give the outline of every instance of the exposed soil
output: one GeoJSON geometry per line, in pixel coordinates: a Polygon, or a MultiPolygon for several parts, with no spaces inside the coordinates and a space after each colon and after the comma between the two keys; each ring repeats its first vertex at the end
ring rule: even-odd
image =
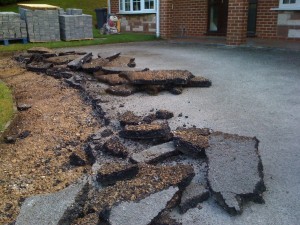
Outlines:
{"type": "Polygon", "coordinates": [[[8,57],[2,57],[0,60],[0,79],[7,83],[13,90],[15,99],[17,104],[30,104],[32,107],[26,111],[20,111],[17,116],[17,120],[6,134],[7,135],[18,137],[15,144],[7,144],[0,141],[0,224],[8,223],[13,221],[19,213],[20,205],[25,198],[32,195],[55,192],[64,188],[69,184],[72,183],[84,174],[89,171],[89,166],[79,167],[72,167],[69,163],[69,156],[73,153],[84,157],[82,149],[86,140],[99,126],[98,122],[93,118],[91,106],[86,105],[83,101],[78,91],[72,88],[67,87],[64,83],[51,77],[43,75],[38,75],[20,67],[16,62],[8,57]],[[20,134],[23,132],[30,135],[22,140],[20,134]]]}

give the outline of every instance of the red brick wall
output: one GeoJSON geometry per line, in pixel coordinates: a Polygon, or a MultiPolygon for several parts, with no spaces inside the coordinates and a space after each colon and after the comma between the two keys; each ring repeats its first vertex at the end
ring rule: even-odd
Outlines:
{"type": "Polygon", "coordinates": [[[227,36],[227,44],[230,45],[237,45],[241,44],[246,43],[247,31],[248,6],[248,0],[229,0],[228,7],[228,15],[227,36]]]}
{"type": "Polygon", "coordinates": [[[202,36],[206,33],[207,29],[207,17],[208,19],[207,10],[208,0],[173,0],[173,36],[202,36]]]}
{"type": "Polygon", "coordinates": [[[160,31],[161,37],[166,39],[172,37],[173,31],[173,0],[161,0],[160,3],[160,31]]]}
{"type": "Polygon", "coordinates": [[[279,1],[277,0],[259,0],[258,3],[257,15],[256,32],[257,37],[262,38],[276,38],[277,36],[277,19],[278,11],[272,11],[269,9],[273,8],[277,8],[279,5],[279,1]]]}
{"type": "Polygon", "coordinates": [[[119,11],[119,0],[111,0],[111,13],[118,13],[119,11]]]}

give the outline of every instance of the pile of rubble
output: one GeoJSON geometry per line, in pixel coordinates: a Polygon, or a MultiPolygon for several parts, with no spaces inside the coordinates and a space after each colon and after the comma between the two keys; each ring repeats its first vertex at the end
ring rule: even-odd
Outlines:
{"type": "Polygon", "coordinates": [[[119,53],[109,56],[101,56],[100,52],[97,59],[93,59],[92,53],[78,52],[56,52],[52,50],[43,48],[34,48],[25,53],[19,55],[15,58],[19,61],[26,63],[26,67],[29,71],[40,72],[56,78],[67,78],[66,82],[70,83],[79,88],[81,88],[86,79],[95,79],[108,85],[106,92],[113,95],[124,96],[128,96],[135,93],[144,91],[152,95],[156,95],[162,91],[168,91],[174,94],[182,94],[183,88],[194,87],[210,87],[212,82],[208,79],[200,76],[195,76],[190,72],[186,70],[150,70],[147,68],[136,68],[135,58],[128,56],[124,56],[119,53]]]}
{"type": "Polygon", "coordinates": [[[74,153],[70,155],[70,164],[74,166],[92,165],[92,173],[86,176],[78,182],[57,193],[30,197],[23,203],[20,214],[17,219],[16,224],[127,224],[133,225],[162,224],[180,224],[179,220],[172,217],[174,213],[179,215],[187,212],[191,208],[202,207],[198,204],[212,197],[223,208],[232,215],[242,214],[244,202],[251,201],[259,203],[264,203],[262,195],[265,190],[263,178],[263,168],[258,149],[259,142],[256,138],[246,137],[214,131],[210,129],[193,127],[189,128],[180,127],[172,131],[168,121],[174,117],[174,113],[164,110],[158,110],[147,115],[137,115],[131,110],[114,117],[103,111],[102,105],[104,101],[101,95],[101,87],[98,80],[105,82],[103,78],[114,77],[109,82],[116,84],[106,90],[109,94],[111,88],[123,88],[127,91],[127,86],[138,90],[163,86],[158,91],[195,86],[208,86],[212,83],[204,78],[194,77],[189,71],[152,71],[145,69],[135,69],[134,59],[116,54],[112,56],[93,59],[91,53],[72,52],[56,53],[45,49],[42,54],[40,49],[31,49],[28,54],[19,54],[16,58],[26,64],[27,69],[44,73],[55,78],[63,78],[70,86],[80,89],[88,103],[92,104],[94,110],[103,123],[103,127],[96,133],[91,135],[84,148],[85,158],[74,153]]]}

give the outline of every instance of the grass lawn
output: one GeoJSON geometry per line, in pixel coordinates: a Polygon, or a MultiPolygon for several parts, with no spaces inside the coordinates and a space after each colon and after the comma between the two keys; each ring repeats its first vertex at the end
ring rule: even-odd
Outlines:
{"type": "Polygon", "coordinates": [[[13,100],[12,95],[10,90],[4,83],[0,81],[0,132],[4,130],[6,124],[11,118],[12,120],[13,112],[13,100]]]}
{"type": "Polygon", "coordinates": [[[151,34],[145,35],[147,34],[129,33],[120,34],[112,35],[100,35],[98,31],[96,30],[95,29],[94,40],[67,41],[48,42],[44,43],[33,43],[23,44],[20,42],[11,43],[11,44],[7,46],[3,46],[1,42],[0,49],[0,53],[3,52],[20,51],[39,46],[51,48],[55,48],[74,47],[78,46],[99,45],[103,44],[122,43],[129,42],[146,41],[150,41],[157,40],[156,36],[151,34]]]}

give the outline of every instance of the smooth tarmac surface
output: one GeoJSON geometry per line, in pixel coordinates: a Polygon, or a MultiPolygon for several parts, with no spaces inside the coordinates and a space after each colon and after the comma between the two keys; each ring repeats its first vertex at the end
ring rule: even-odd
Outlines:
{"type": "Polygon", "coordinates": [[[250,202],[245,205],[243,214],[239,216],[230,216],[211,199],[202,204],[203,208],[189,210],[182,218],[183,224],[206,224],[210,225],[221,224],[292,225],[299,224],[300,218],[300,66],[300,52],[294,51],[257,48],[242,48],[182,43],[163,42],[132,43],[74,48],[72,50],[92,51],[95,57],[99,52],[108,53],[121,52],[126,55],[131,55],[136,58],[137,67],[147,67],[151,69],[186,69],[197,75],[203,76],[212,80],[212,86],[208,88],[194,88],[184,89],[183,94],[177,96],[164,92],[156,96],[149,96],[145,94],[137,94],[127,97],[116,97],[125,107],[115,106],[121,113],[129,109],[139,114],[146,114],[152,109],[166,109],[174,112],[175,117],[170,120],[170,125],[172,129],[182,125],[213,128],[213,130],[253,137],[256,136],[260,141],[259,148],[264,168],[265,182],[267,190],[264,194],[265,204],[261,205],[250,202]],[[178,113],[183,113],[183,117],[177,117],[178,113]]]}

